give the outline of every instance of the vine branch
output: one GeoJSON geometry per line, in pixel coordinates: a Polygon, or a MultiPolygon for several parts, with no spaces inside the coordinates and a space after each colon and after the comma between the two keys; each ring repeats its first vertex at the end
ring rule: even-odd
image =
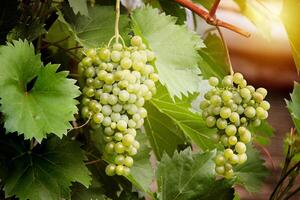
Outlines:
{"type": "Polygon", "coordinates": [[[174,0],[182,6],[189,9],[203,19],[209,24],[218,27],[222,27],[237,33],[241,35],[246,37],[250,37],[250,33],[238,27],[228,23],[215,17],[215,14],[218,6],[220,2],[220,0],[216,0],[210,11],[206,11],[206,10],[198,6],[189,0],[174,0]]]}

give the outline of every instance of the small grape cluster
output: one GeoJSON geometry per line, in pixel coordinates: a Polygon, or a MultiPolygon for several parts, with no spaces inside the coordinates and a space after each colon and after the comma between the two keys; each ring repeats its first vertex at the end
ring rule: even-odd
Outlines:
{"type": "Polygon", "coordinates": [[[266,101],[264,100],[267,94],[267,90],[263,88],[256,89],[252,86],[247,84],[247,82],[241,73],[235,73],[232,75],[225,76],[220,84],[218,78],[212,76],[209,80],[209,83],[213,88],[204,95],[205,99],[199,104],[202,111],[202,116],[205,121],[207,126],[211,128],[218,128],[218,133],[213,138],[224,146],[225,150],[216,156],[215,161],[216,166],[215,170],[217,174],[229,178],[233,177],[234,173],[233,168],[234,165],[242,164],[247,161],[246,146],[247,143],[251,142],[252,135],[249,129],[249,124],[256,127],[261,124],[262,120],[265,120],[268,116],[268,111],[271,105],[266,101]]]}
{"type": "Polygon", "coordinates": [[[144,107],[145,100],[150,100],[156,92],[155,82],[158,81],[158,75],[156,74],[152,65],[155,60],[155,56],[153,52],[147,49],[140,36],[133,36],[131,39],[131,46],[127,47],[117,42],[111,48],[110,46],[97,49],[89,49],[85,52],[85,56],[79,64],[79,72],[84,78],[85,84],[83,91],[81,114],[85,119],[90,119],[90,126],[93,128],[98,128],[102,126],[104,131],[104,140],[106,144],[104,153],[108,155],[114,160],[113,164],[109,164],[106,168],[106,173],[111,176],[115,174],[120,175],[128,175],[133,164],[133,160],[132,156],[136,155],[140,145],[136,139],[137,129],[141,128],[147,115],[147,111],[144,107]]]}

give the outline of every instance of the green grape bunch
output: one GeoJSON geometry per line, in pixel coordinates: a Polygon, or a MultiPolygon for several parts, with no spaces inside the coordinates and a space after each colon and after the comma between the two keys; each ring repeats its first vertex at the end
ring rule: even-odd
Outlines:
{"type": "Polygon", "coordinates": [[[217,174],[225,177],[226,178],[232,178],[234,175],[233,166],[245,163],[247,160],[247,156],[246,152],[247,148],[246,144],[250,143],[253,136],[249,129],[249,125],[255,127],[260,126],[261,122],[267,119],[270,105],[266,100],[264,100],[267,94],[267,90],[263,88],[256,89],[252,86],[247,84],[247,82],[241,73],[233,73],[235,74],[226,76],[220,81],[217,77],[212,77],[209,79],[209,83],[212,87],[204,96],[205,99],[199,104],[202,111],[202,116],[205,121],[207,126],[211,128],[217,128],[218,132],[213,138],[224,147],[224,150],[216,156],[215,161],[216,166],[215,170],[217,174]]]}
{"type": "Polygon", "coordinates": [[[89,49],[85,51],[85,56],[79,64],[79,72],[84,79],[83,97],[81,101],[81,115],[86,120],[90,119],[89,125],[94,129],[102,127],[104,131],[105,151],[104,153],[112,158],[113,162],[106,167],[106,171],[107,175],[128,175],[133,164],[133,156],[136,155],[140,145],[136,138],[137,130],[143,127],[144,119],[147,115],[147,111],[144,107],[145,101],[150,100],[156,92],[155,82],[158,81],[158,76],[153,66],[155,59],[154,53],[145,46],[140,36],[133,36],[131,39],[131,46],[127,47],[117,42],[110,47],[110,45],[97,49],[89,49]]]}

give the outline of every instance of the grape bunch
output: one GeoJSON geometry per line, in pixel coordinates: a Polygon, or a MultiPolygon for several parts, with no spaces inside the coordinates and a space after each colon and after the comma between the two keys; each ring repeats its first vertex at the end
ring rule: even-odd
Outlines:
{"type": "Polygon", "coordinates": [[[222,175],[226,178],[230,178],[234,176],[233,166],[240,164],[242,164],[247,161],[246,146],[247,143],[251,142],[252,135],[249,129],[249,125],[256,127],[260,125],[262,121],[268,117],[268,111],[270,108],[270,104],[265,100],[264,100],[267,94],[267,90],[263,88],[256,89],[252,86],[247,84],[247,82],[241,73],[235,73],[232,75],[225,76],[219,84],[219,78],[213,77],[209,78],[209,83],[213,88],[204,95],[205,99],[199,104],[202,111],[202,116],[205,121],[207,126],[211,128],[217,128],[218,132],[213,138],[224,146],[224,151],[218,154],[215,159],[216,166],[215,170],[218,175],[222,175]]]}
{"type": "Polygon", "coordinates": [[[85,52],[85,56],[79,64],[79,72],[83,77],[85,82],[83,92],[81,114],[84,119],[90,119],[90,126],[95,129],[101,127],[104,129],[105,153],[111,157],[114,162],[106,167],[106,171],[107,175],[128,175],[130,168],[133,164],[133,156],[137,154],[140,144],[135,138],[137,133],[137,129],[141,128],[147,115],[147,111],[144,107],[145,101],[150,100],[156,92],[155,82],[158,81],[158,76],[155,72],[152,64],[155,60],[155,56],[153,52],[147,49],[140,36],[133,36],[131,39],[131,46],[127,47],[117,42],[110,46],[97,49],[89,49],[85,52]]]}

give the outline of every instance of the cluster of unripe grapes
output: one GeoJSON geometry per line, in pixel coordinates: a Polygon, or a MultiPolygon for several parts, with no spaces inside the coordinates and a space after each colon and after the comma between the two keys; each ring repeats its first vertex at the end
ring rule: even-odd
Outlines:
{"type": "Polygon", "coordinates": [[[264,100],[267,94],[267,90],[263,88],[256,89],[252,86],[247,84],[247,82],[241,73],[235,73],[232,75],[225,76],[220,83],[217,77],[212,77],[209,79],[209,83],[213,88],[204,95],[205,99],[199,104],[202,111],[202,116],[205,121],[207,126],[211,128],[217,128],[219,133],[213,138],[223,145],[225,150],[216,156],[215,161],[216,166],[215,170],[218,175],[222,175],[226,178],[230,178],[234,176],[233,166],[240,164],[242,164],[247,161],[246,146],[247,143],[251,142],[252,135],[248,127],[251,125],[256,127],[260,125],[262,121],[268,117],[268,111],[270,108],[270,104],[264,100]]]}
{"type": "Polygon", "coordinates": [[[81,114],[86,120],[90,118],[90,127],[95,128],[103,127],[104,133],[104,140],[106,144],[104,153],[112,158],[113,162],[106,167],[106,171],[107,175],[128,175],[133,164],[133,156],[137,154],[140,144],[135,138],[137,133],[137,129],[141,128],[147,115],[147,111],[144,107],[145,101],[150,100],[156,92],[155,82],[158,81],[158,75],[156,74],[152,65],[155,59],[154,53],[147,49],[140,36],[135,36],[131,38],[131,46],[127,47],[117,42],[111,48],[110,46],[97,49],[89,49],[85,52],[85,56],[79,64],[79,72],[84,78],[85,84],[83,91],[81,114]]]}

